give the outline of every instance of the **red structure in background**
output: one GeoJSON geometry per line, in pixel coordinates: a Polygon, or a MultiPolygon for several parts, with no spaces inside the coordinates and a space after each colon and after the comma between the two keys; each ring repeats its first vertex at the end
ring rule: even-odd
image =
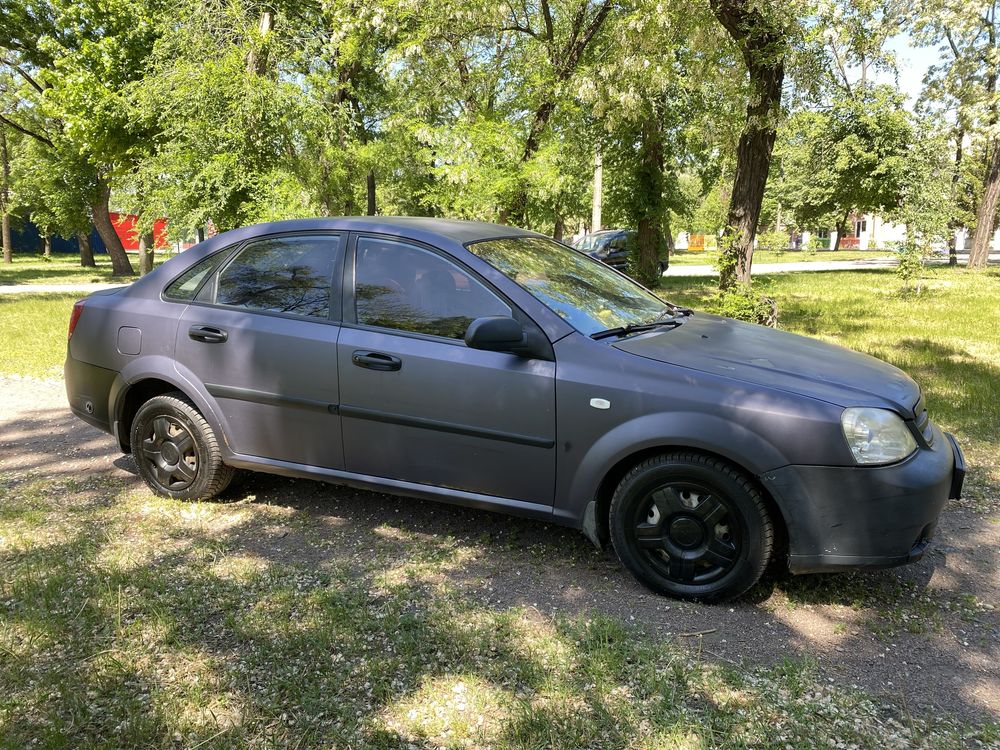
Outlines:
{"type": "MultiPolygon", "coordinates": [[[[110,212],[110,218],[126,251],[134,252],[138,251],[139,242],[135,227],[138,219],[137,215],[110,212]]],[[[153,231],[155,249],[161,249],[169,247],[166,238],[166,218],[155,219],[153,231]]]]}

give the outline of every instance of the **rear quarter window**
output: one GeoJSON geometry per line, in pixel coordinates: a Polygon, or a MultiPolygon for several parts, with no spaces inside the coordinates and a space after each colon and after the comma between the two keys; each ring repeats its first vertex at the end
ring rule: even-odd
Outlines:
{"type": "Polygon", "coordinates": [[[164,291],[164,296],[170,299],[184,301],[189,301],[193,300],[202,284],[218,267],[226,255],[225,250],[208,257],[197,263],[168,285],[164,291]]]}

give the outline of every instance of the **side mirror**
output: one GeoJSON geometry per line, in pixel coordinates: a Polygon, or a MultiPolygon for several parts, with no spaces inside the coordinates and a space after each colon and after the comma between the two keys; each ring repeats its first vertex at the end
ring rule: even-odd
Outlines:
{"type": "Polygon", "coordinates": [[[464,340],[469,348],[501,352],[508,352],[521,355],[530,355],[525,331],[521,323],[511,317],[501,316],[490,316],[476,319],[470,324],[465,334],[464,340]]]}

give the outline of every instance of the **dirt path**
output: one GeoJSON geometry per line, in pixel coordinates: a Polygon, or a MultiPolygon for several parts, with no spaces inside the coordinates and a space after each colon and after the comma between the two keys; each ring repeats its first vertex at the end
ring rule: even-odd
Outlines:
{"type": "MultiPolygon", "coordinates": [[[[686,643],[709,659],[727,663],[776,664],[786,657],[814,659],[822,676],[838,684],[858,686],[916,716],[949,715],[969,721],[1000,721],[1000,518],[995,510],[982,514],[953,503],[945,512],[937,538],[922,562],[896,570],[835,576],[768,577],[745,602],[727,606],[687,604],[652,595],[633,581],[609,552],[597,552],[579,534],[550,525],[432,503],[378,495],[316,483],[254,475],[228,500],[287,505],[338,540],[324,548],[330,559],[363,556],[374,535],[389,525],[404,533],[454,539],[456,545],[474,547],[478,553],[451,574],[468,596],[489,607],[533,606],[543,615],[604,613],[638,625],[651,635],[686,643]]],[[[121,456],[112,438],[71,417],[61,382],[0,378],[0,473],[33,473],[54,478],[109,473],[125,484],[138,484],[130,458],[121,456]]],[[[321,565],[325,562],[296,544],[296,530],[291,528],[266,545],[266,552],[285,561],[321,565]]]]}

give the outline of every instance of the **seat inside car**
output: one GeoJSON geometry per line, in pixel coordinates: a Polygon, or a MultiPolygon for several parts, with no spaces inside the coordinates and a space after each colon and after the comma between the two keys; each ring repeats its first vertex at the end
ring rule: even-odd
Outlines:
{"type": "Polygon", "coordinates": [[[412,303],[415,308],[431,313],[435,317],[449,317],[453,315],[456,307],[456,289],[454,277],[435,261],[431,261],[432,265],[417,276],[413,288],[412,303]]]}

